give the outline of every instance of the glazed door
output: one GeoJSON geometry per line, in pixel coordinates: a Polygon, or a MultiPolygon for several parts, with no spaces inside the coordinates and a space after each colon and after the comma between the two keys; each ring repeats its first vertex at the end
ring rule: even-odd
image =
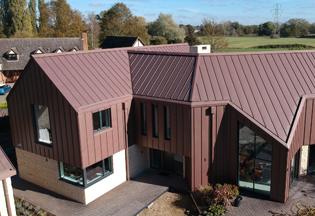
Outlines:
{"type": "Polygon", "coordinates": [[[290,172],[290,187],[291,187],[297,177],[298,177],[299,165],[300,149],[292,159],[291,161],[290,172]]]}

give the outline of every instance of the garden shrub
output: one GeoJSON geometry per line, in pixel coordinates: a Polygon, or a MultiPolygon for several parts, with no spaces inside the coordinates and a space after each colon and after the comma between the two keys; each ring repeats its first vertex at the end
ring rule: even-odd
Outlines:
{"type": "Polygon", "coordinates": [[[314,46],[307,45],[303,44],[270,44],[266,45],[262,45],[250,47],[253,49],[261,49],[278,48],[292,48],[296,47],[309,48],[315,48],[314,46]]]}
{"type": "Polygon", "coordinates": [[[0,109],[5,108],[7,108],[7,102],[2,102],[4,103],[0,103],[0,109]]]}
{"type": "Polygon", "coordinates": [[[277,34],[273,34],[269,37],[272,39],[279,39],[281,37],[277,34]]]}
{"type": "Polygon", "coordinates": [[[216,216],[223,215],[228,211],[226,207],[222,205],[220,205],[214,204],[210,206],[207,212],[206,210],[204,213],[204,215],[209,216],[216,216]]]}

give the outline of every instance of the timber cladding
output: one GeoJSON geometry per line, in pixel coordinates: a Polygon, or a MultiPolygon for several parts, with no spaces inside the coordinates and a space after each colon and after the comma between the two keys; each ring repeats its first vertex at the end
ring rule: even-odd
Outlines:
{"type": "Polygon", "coordinates": [[[189,157],[191,156],[191,110],[190,106],[173,103],[169,103],[161,101],[157,101],[145,99],[134,98],[133,102],[134,104],[135,126],[135,143],[145,147],[161,150],[182,155],[189,157]],[[170,106],[170,140],[166,140],[164,134],[164,106],[170,106]],[[153,104],[158,105],[158,123],[159,133],[157,138],[153,137],[152,118],[152,110],[151,108],[153,104]],[[147,108],[146,107],[147,125],[147,135],[142,135],[141,130],[140,103],[145,103],[147,108]]]}

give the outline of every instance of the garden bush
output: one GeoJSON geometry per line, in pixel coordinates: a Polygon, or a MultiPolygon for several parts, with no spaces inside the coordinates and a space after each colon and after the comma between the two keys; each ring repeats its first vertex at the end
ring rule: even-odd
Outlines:
{"type": "Polygon", "coordinates": [[[2,102],[4,103],[0,103],[0,109],[5,108],[7,108],[7,102],[2,102]]]}
{"type": "Polygon", "coordinates": [[[220,205],[214,204],[210,206],[207,212],[206,210],[204,213],[204,215],[209,216],[216,216],[223,215],[228,211],[226,207],[222,205],[220,205]]]}

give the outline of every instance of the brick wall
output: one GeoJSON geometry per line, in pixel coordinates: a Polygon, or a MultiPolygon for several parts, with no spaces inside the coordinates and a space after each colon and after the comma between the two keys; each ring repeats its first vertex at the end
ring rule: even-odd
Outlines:
{"type": "Polygon", "coordinates": [[[149,148],[138,146],[140,145],[133,145],[128,148],[129,153],[129,170],[130,178],[134,178],[135,177],[145,170],[146,168],[150,167],[150,163],[149,148]]]}
{"type": "Polygon", "coordinates": [[[96,199],[125,181],[126,181],[126,170],[125,149],[113,155],[113,174],[96,183],[85,189],[79,187],[63,181],[59,180],[59,172],[58,161],[57,161],[40,156],[36,154],[32,153],[16,148],[17,161],[18,161],[19,174],[21,178],[40,186],[65,196],[82,203],[87,204],[96,199]]]}
{"type": "Polygon", "coordinates": [[[305,145],[307,146],[302,146],[301,149],[301,159],[300,176],[308,175],[307,174],[308,163],[309,155],[309,145],[305,145]]]}

